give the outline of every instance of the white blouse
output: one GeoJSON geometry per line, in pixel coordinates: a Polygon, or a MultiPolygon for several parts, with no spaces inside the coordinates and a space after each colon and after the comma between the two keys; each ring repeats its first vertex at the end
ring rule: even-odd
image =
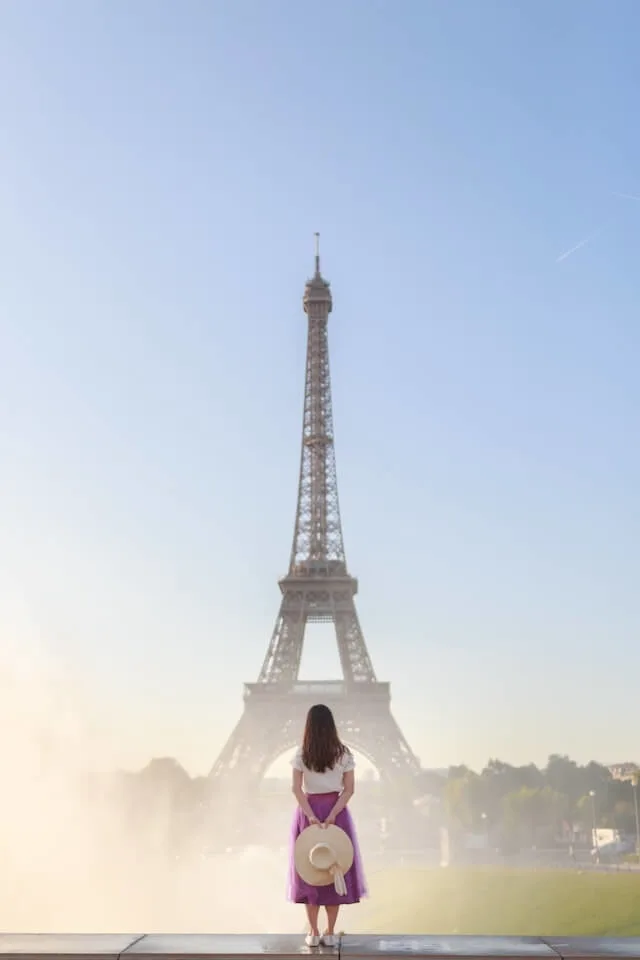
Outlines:
{"type": "Polygon", "coordinates": [[[306,794],[322,794],[342,791],[344,774],[355,769],[355,763],[353,755],[347,750],[333,768],[328,769],[322,773],[308,769],[304,765],[302,759],[302,749],[300,748],[296,753],[291,762],[292,766],[303,773],[303,788],[306,794]]]}

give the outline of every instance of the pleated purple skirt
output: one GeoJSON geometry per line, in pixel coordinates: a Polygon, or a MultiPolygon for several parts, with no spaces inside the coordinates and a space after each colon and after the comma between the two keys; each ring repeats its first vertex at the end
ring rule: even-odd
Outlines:
{"type": "MultiPolygon", "coordinates": [[[[298,806],[293,818],[290,837],[288,882],[287,887],[287,898],[290,902],[326,906],[334,906],[358,903],[367,893],[366,884],[356,832],[352,817],[348,809],[344,809],[336,818],[336,825],[345,831],[351,839],[354,851],[354,863],[345,876],[345,880],[347,891],[346,896],[340,896],[336,891],[333,883],[325,886],[312,886],[302,880],[295,869],[294,848],[297,837],[309,824],[307,818],[298,806]]],[[[316,817],[321,823],[329,815],[338,798],[338,793],[308,795],[307,799],[316,817]]]]}

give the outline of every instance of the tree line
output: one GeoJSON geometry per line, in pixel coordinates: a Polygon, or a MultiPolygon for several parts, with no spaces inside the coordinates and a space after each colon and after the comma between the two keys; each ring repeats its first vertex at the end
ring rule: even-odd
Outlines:
{"type": "MultiPolygon", "coordinates": [[[[435,843],[440,826],[447,826],[451,834],[486,834],[496,847],[516,849],[533,846],[557,846],[560,842],[590,845],[592,826],[613,828],[629,836],[636,835],[636,780],[618,780],[607,767],[595,762],[580,765],[566,756],[553,754],[543,768],[532,764],[516,766],[492,758],[479,773],[466,766],[453,766],[445,773],[424,771],[415,794],[428,801],[421,806],[428,835],[435,843]]],[[[207,831],[212,785],[205,777],[191,778],[178,762],[171,758],[152,760],[143,770],[110,778],[109,796],[122,811],[137,837],[178,849],[207,831]]],[[[370,787],[380,787],[378,809],[385,810],[381,784],[362,784],[360,803],[372,797],[370,787]]],[[[367,812],[371,814],[374,807],[367,805],[367,812]]]]}
{"type": "Polygon", "coordinates": [[[635,835],[637,827],[636,815],[637,779],[635,775],[626,780],[616,779],[608,768],[596,762],[580,765],[566,756],[554,754],[549,757],[546,766],[540,768],[533,764],[514,766],[496,759],[490,760],[480,774],[465,766],[452,766],[446,775],[439,778],[430,777],[425,789],[437,799],[440,812],[450,829],[474,833],[486,832],[491,835],[519,845],[553,844],[563,839],[570,843],[579,838],[590,843],[592,826],[612,828],[629,835],[635,835]]]}

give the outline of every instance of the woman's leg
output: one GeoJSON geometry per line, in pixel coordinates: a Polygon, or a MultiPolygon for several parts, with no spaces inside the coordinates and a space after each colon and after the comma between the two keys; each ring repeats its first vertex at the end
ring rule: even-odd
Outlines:
{"type": "Polygon", "coordinates": [[[327,915],[327,921],[328,925],[326,933],[332,936],[335,932],[335,927],[340,907],[337,905],[330,905],[325,907],[327,915]]]}
{"type": "Polygon", "coordinates": [[[310,929],[311,936],[319,936],[318,924],[319,906],[316,904],[305,904],[306,911],[310,929]]]}

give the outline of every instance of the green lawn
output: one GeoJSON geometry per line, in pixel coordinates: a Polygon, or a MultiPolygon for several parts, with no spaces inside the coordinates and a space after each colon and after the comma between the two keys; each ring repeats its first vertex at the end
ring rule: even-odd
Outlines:
{"type": "Polygon", "coordinates": [[[345,928],[350,932],[400,934],[480,934],[541,936],[545,935],[590,936],[605,935],[640,936],[640,873],[610,873],[505,869],[495,868],[435,868],[431,869],[401,869],[373,874],[369,879],[371,897],[359,907],[345,909],[345,928]]]}

